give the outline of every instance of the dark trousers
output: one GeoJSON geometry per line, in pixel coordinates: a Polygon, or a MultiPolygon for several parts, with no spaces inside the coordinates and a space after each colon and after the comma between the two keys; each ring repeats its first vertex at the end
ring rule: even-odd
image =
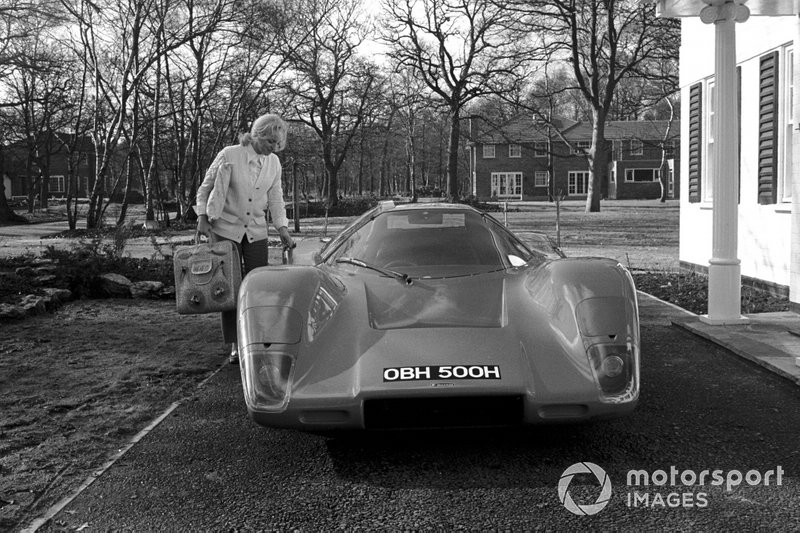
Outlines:
{"type": "MultiPolygon", "coordinates": [[[[245,235],[241,242],[237,243],[233,241],[238,250],[243,263],[243,277],[250,271],[255,268],[268,265],[268,252],[267,239],[250,242],[245,235]]],[[[221,312],[221,319],[223,342],[227,344],[237,343],[237,333],[236,310],[221,312]]],[[[215,242],[221,241],[226,239],[217,235],[212,232],[212,241],[215,242]]]]}

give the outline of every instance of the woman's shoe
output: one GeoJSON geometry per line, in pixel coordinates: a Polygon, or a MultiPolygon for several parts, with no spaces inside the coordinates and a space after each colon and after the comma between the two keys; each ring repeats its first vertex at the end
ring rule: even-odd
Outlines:
{"type": "Polygon", "coordinates": [[[232,343],[231,347],[231,351],[229,356],[228,359],[229,364],[235,365],[234,364],[239,364],[238,348],[236,343],[232,343]]]}

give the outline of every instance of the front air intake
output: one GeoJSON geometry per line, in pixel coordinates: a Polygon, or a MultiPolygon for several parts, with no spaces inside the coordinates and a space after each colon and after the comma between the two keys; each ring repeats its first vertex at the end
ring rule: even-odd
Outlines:
{"type": "Polygon", "coordinates": [[[523,396],[471,396],[389,399],[372,399],[364,401],[364,423],[366,429],[391,429],[481,427],[514,426],[522,424],[524,412],[523,396]]]}

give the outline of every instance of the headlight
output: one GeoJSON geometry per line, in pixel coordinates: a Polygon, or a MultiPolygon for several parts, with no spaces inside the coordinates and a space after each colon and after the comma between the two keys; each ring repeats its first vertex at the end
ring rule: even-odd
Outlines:
{"type": "Polygon", "coordinates": [[[620,357],[616,355],[612,355],[603,359],[601,366],[602,375],[608,378],[615,378],[621,375],[626,367],[624,360],[620,357]]]}
{"type": "Polygon", "coordinates": [[[265,345],[250,345],[245,348],[241,358],[244,394],[247,403],[250,408],[258,410],[283,411],[287,406],[292,382],[295,360],[293,356],[265,345]]]}
{"type": "Polygon", "coordinates": [[[625,344],[595,344],[589,348],[588,353],[594,375],[602,394],[610,401],[618,402],[631,400],[637,394],[638,386],[638,376],[636,364],[638,355],[634,344],[629,342],[625,344]]]}

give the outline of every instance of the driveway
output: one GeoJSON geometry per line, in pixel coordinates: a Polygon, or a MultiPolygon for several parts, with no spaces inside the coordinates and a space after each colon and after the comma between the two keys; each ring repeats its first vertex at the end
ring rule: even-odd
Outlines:
{"type": "MultiPolygon", "coordinates": [[[[684,313],[652,298],[642,298],[642,397],[639,409],[629,418],[589,424],[545,426],[523,431],[468,431],[361,435],[335,439],[291,431],[260,428],[246,417],[237,367],[225,367],[182,404],[77,496],[54,508],[40,531],[148,531],[445,529],[494,530],[794,530],[800,522],[799,449],[800,387],[670,323],[684,313]],[[607,473],[613,491],[606,507],[592,516],[574,515],[560,502],[558,484],[568,466],[584,462],[595,463],[607,473]],[[628,482],[631,472],[652,482],[647,486],[628,482]]],[[[578,474],[569,482],[566,493],[579,505],[591,505],[601,496],[600,482],[592,475],[578,474]]]]}

